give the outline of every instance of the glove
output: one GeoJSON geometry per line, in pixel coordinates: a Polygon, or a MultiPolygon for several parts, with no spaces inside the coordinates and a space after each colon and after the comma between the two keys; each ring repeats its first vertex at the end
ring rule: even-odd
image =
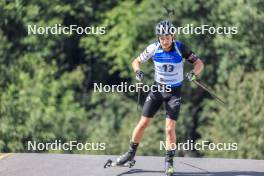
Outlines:
{"type": "Polygon", "coordinates": [[[193,70],[189,72],[186,74],[186,77],[190,82],[196,80],[196,75],[195,75],[193,70]]]}
{"type": "Polygon", "coordinates": [[[142,81],[144,77],[144,73],[142,71],[138,70],[136,72],[136,79],[141,82],[142,81]]]}

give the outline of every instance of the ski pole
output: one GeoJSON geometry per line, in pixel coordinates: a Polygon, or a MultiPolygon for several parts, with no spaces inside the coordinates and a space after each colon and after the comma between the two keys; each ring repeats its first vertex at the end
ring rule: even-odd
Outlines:
{"type": "MultiPolygon", "coordinates": [[[[141,92],[141,88],[143,87],[139,87],[137,101],[137,111],[139,111],[140,98],[141,92]]],[[[140,85],[142,85],[143,84],[140,80],[140,85]]]]}
{"type": "Polygon", "coordinates": [[[199,81],[195,80],[193,80],[194,83],[208,92],[211,96],[215,98],[224,105],[226,105],[226,103],[221,99],[212,91],[204,84],[199,81]]]}

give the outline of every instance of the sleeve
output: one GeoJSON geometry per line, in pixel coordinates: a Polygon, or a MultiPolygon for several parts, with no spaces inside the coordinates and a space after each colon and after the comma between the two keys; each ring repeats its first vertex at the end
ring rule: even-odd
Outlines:
{"type": "Polygon", "coordinates": [[[182,55],[188,62],[193,63],[198,59],[198,58],[193,51],[190,50],[189,47],[188,47],[184,44],[182,43],[181,47],[181,51],[182,55]]]}
{"type": "Polygon", "coordinates": [[[140,62],[143,63],[150,59],[154,54],[156,50],[157,46],[157,45],[158,44],[154,43],[150,45],[138,56],[140,57],[138,57],[140,62]]]}

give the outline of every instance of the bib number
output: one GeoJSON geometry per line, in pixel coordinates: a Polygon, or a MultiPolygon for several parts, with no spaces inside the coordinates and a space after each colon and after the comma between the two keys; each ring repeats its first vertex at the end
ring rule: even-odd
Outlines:
{"type": "Polygon", "coordinates": [[[166,64],[161,67],[163,67],[165,72],[173,72],[174,68],[174,66],[169,64],[166,64]]]}

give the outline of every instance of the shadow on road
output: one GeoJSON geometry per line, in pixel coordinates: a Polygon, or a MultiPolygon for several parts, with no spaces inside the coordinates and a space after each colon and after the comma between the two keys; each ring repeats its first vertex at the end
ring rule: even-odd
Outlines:
{"type": "Polygon", "coordinates": [[[235,172],[236,171],[232,172],[230,171],[228,172],[216,172],[196,173],[180,172],[176,172],[172,175],[175,176],[263,176],[264,174],[264,172],[245,172],[241,171],[235,172]]]}
{"type": "Polygon", "coordinates": [[[126,175],[140,173],[164,173],[164,171],[156,171],[150,170],[136,169],[132,169],[128,171],[120,174],[116,176],[121,176],[126,175]]]}
{"type": "MultiPolygon", "coordinates": [[[[232,172],[231,171],[227,172],[189,172],[191,173],[185,172],[176,172],[172,175],[175,176],[241,176],[239,175],[248,176],[263,176],[264,174],[264,172],[246,172],[241,171],[235,172],[236,171],[232,172]]],[[[129,174],[146,173],[164,173],[164,171],[145,170],[144,170],[145,169],[132,169],[128,171],[120,174],[116,176],[131,175],[129,174]]]]}

